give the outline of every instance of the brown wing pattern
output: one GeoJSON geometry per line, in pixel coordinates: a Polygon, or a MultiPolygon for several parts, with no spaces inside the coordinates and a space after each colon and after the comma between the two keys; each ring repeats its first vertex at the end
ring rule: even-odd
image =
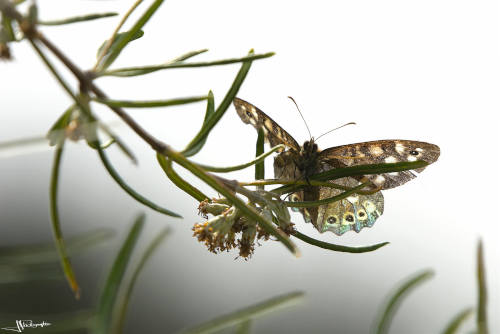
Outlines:
{"type": "Polygon", "coordinates": [[[244,123],[253,125],[258,130],[263,129],[267,143],[268,141],[272,147],[279,144],[283,144],[296,151],[300,151],[300,147],[293,137],[283,129],[274,121],[262,111],[253,105],[239,98],[234,98],[233,103],[238,114],[244,123]]]}
{"type": "MultiPolygon", "coordinates": [[[[322,164],[329,165],[333,168],[345,167],[365,164],[388,163],[423,160],[430,164],[436,161],[440,154],[440,149],[436,145],[424,142],[405,140],[378,140],[334,147],[322,151],[319,158],[322,164]]],[[[387,189],[396,187],[405,183],[417,176],[411,171],[403,171],[401,172],[388,173],[377,175],[366,175],[376,186],[382,189],[387,189]]],[[[419,168],[414,171],[421,172],[425,168],[419,168]]]]}

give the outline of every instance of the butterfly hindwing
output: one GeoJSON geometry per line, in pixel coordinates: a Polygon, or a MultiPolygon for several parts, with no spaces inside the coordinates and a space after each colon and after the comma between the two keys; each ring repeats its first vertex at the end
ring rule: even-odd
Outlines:
{"type": "MultiPolygon", "coordinates": [[[[372,227],[377,219],[383,214],[384,208],[384,199],[382,193],[379,191],[372,194],[354,194],[344,199],[316,207],[300,208],[302,209],[293,208],[292,211],[300,211],[307,223],[312,223],[321,234],[329,230],[339,236],[349,231],[354,231],[359,233],[364,227],[372,227]]],[[[340,195],[344,190],[331,187],[307,187],[306,189],[292,194],[289,199],[292,201],[313,201],[320,200],[340,195]]],[[[360,185],[359,181],[350,177],[328,182],[351,188],[360,185]]]]}
{"type": "Polygon", "coordinates": [[[245,101],[238,98],[234,98],[233,103],[238,114],[244,123],[253,125],[258,130],[263,129],[266,140],[273,147],[279,144],[283,144],[288,147],[296,151],[300,151],[300,147],[293,137],[262,111],[253,105],[245,101]]]}
{"type": "MultiPolygon", "coordinates": [[[[384,208],[384,201],[382,193],[380,191],[373,194],[355,194],[339,201],[334,202],[318,207],[318,213],[315,226],[322,233],[328,231],[332,232],[339,236],[348,231],[352,230],[359,233],[363,227],[371,227],[375,223],[376,219],[382,215],[384,208]]],[[[341,194],[344,190],[326,187],[320,187],[319,199],[329,198],[341,194]]],[[[355,178],[347,177],[335,181],[336,184],[352,188],[360,184],[355,178]]]]}
{"type": "MultiPolygon", "coordinates": [[[[346,167],[365,164],[390,163],[422,160],[430,164],[436,161],[440,155],[440,151],[439,147],[433,144],[423,142],[406,140],[378,140],[334,147],[321,151],[319,158],[323,164],[329,165],[333,168],[346,167]]],[[[396,187],[405,183],[417,176],[411,171],[398,172],[375,175],[365,175],[369,180],[382,189],[388,189],[396,187]]],[[[421,172],[425,168],[419,168],[414,171],[421,172]]]]}

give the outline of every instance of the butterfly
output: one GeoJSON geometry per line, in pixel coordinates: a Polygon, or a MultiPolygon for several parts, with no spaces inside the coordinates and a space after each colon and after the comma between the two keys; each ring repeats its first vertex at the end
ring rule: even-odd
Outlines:
{"type": "MultiPolygon", "coordinates": [[[[238,114],[244,123],[253,125],[257,130],[262,130],[266,141],[273,147],[279,144],[285,145],[286,149],[280,151],[274,161],[274,170],[275,178],[281,179],[306,180],[312,175],[333,169],[366,164],[387,163],[422,160],[430,164],[436,161],[441,153],[437,145],[419,141],[401,140],[379,140],[332,147],[321,151],[312,138],[300,146],[293,137],[262,111],[253,105],[239,98],[235,98],[233,103],[238,114]]],[[[320,233],[330,231],[340,236],[348,231],[360,232],[364,227],[371,227],[384,212],[384,199],[381,191],[354,194],[344,199],[319,206],[299,209],[307,223],[312,223],[320,233]]],[[[346,187],[353,188],[368,180],[374,188],[380,190],[393,188],[401,185],[417,177],[413,171],[408,171],[395,172],[373,175],[346,177],[327,182],[346,187]]],[[[290,195],[292,201],[315,201],[332,197],[340,194],[345,190],[322,186],[312,186],[308,185],[290,195]]],[[[413,170],[419,173],[426,167],[413,170]]]]}

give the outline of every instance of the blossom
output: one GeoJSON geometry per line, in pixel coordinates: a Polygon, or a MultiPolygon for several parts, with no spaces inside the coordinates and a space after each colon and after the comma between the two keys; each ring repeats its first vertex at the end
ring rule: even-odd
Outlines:
{"type": "MultiPolygon", "coordinates": [[[[225,199],[212,199],[212,201],[205,200],[201,202],[198,208],[199,212],[207,221],[200,223],[196,223],[192,229],[194,231],[193,236],[206,246],[209,251],[215,254],[235,248],[239,249],[239,256],[247,259],[251,257],[255,250],[255,243],[260,240],[265,241],[269,240],[270,236],[269,232],[263,229],[256,221],[249,219],[245,216],[235,207],[228,204],[225,199]],[[208,214],[214,215],[211,219],[208,219],[208,214]]],[[[262,208],[256,208],[264,218],[269,221],[273,221],[273,212],[267,207],[262,208]]],[[[279,219],[281,229],[289,235],[293,232],[293,224],[279,219]]]]}

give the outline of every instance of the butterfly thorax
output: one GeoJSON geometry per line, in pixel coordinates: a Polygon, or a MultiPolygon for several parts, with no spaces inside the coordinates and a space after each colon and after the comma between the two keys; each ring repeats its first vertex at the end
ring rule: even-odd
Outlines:
{"type": "Polygon", "coordinates": [[[275,178],[291,179],[296,180],[307,180],[312,175],[316,174],[319,170],[319,155],[320,151],[312,139],[311,141],[306,141],[302,147],[298,150],[292,148],[280,153],[275,159],[274,164],[275,178]]]}
{"type": "Polygon", "coordinates": [[[315,144],[313,138],[309,141],[305,141],[303,145],[300,150],[298,158],[296,162],[297,167],[304,178],[307,179],[313,174],[317,173],[319,160],[319,150],[317,144],[315,144]]]}

